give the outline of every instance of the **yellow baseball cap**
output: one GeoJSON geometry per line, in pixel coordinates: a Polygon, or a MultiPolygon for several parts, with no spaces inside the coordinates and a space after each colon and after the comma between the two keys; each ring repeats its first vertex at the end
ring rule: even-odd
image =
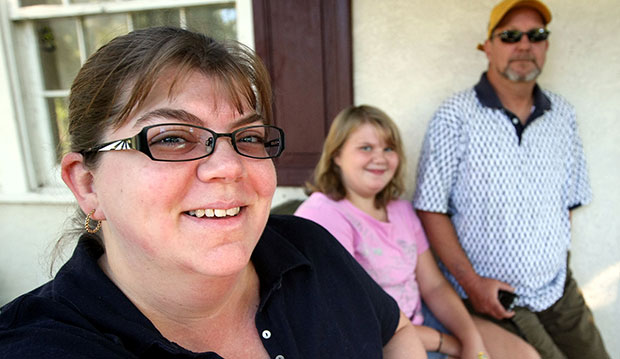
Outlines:
{"type": "MultiPolygon", "coordinates": [[[[537,0],[504,0],[495,6],[491,12],[488,28],[488,32],[487,39],[490,39],[493,31],[507,13],[516,7],[529,7],[537,11],[541,14],[545,25],[551,21],[551,12],[545,4],[537,0]]],[[[478,44],[477,48],[483,51],[483,44],[478,44]]]]}

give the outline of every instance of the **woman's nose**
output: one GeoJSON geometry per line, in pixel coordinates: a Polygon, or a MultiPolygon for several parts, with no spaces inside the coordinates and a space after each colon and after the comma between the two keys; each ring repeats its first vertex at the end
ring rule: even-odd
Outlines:
{"type": "Polygon", "coordinates": [[[245,169],[242,156],[235,151],[229,138],[223,137],[218,139],[213,152],[208,156],[200,160],[201,162],[198,167],[198,178],[202,181],[207,182],[217,180],[227,182],[232,182],[236,181],[243,176],[245,169]]]}

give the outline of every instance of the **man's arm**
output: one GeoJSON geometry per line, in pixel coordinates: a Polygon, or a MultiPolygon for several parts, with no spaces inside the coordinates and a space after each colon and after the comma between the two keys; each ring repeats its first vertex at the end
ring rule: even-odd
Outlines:
{"type": "Polygon", "coordinates": [[[418,210],[417,213],[425,230],[429,243],[439,258],[463,288],[467,294],[475,310],[498,319],[513,317],[514,313],[506,311],[501,305],[498,299],[498,291],[502,289],[510,291],[515,291],[512,287],[506,283],[493,279],[479,276],[475,271],[460,244],[454,227],[448,215],[441,213],[422,211],[418,210]]]}

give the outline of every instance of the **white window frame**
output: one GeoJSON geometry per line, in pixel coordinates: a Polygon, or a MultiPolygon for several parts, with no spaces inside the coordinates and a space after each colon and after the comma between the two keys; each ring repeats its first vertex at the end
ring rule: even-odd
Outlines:
{"type": "MultiPolygon", "coordinates": [[[[232,0],[143,0],[110,2],[95,4],[68,4],[68,0],[64,0],[62,5],[42,5],[19,8],[18,0],[0,1],[0,108],[2,112],[0,118],[3,138],[0,142],[0,202],[33,202],[58,203],[73,202],[73,197],[61,180],[59,167],[56,161],[56,152],[53,147],[54,139],[48,112],[46,98],[68,96],[68,90],[45,90],[38,51],[38,44],[34,26],[35,20],[103,14],[114,14],[212,4],[228,3],[232,0]]],[[[254,49],[253,13],[251,0],[236,0],[238,41],[254,49]]],[[[79,46],[84,46],[84,41],[78,37],[79,46]]],[[[183,23],[183,13],[181,13],[181,23],[183,23]]]]}

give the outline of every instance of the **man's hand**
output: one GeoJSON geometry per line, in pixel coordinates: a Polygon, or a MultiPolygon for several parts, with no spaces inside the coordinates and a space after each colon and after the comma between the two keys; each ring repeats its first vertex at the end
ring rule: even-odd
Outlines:
{"type": "Polygon", "coordinates": [[[463,287],[468,295],[470,301],[476,311],[480,313],[489,315],[497,319],[504,319],[513,317],[515,313],[505,310],[499,301],[497,292],[501,289],[512,292],[515,290],[508,284],[494,279],[477,276],[467,283],[463,283],[463,287]]]}

